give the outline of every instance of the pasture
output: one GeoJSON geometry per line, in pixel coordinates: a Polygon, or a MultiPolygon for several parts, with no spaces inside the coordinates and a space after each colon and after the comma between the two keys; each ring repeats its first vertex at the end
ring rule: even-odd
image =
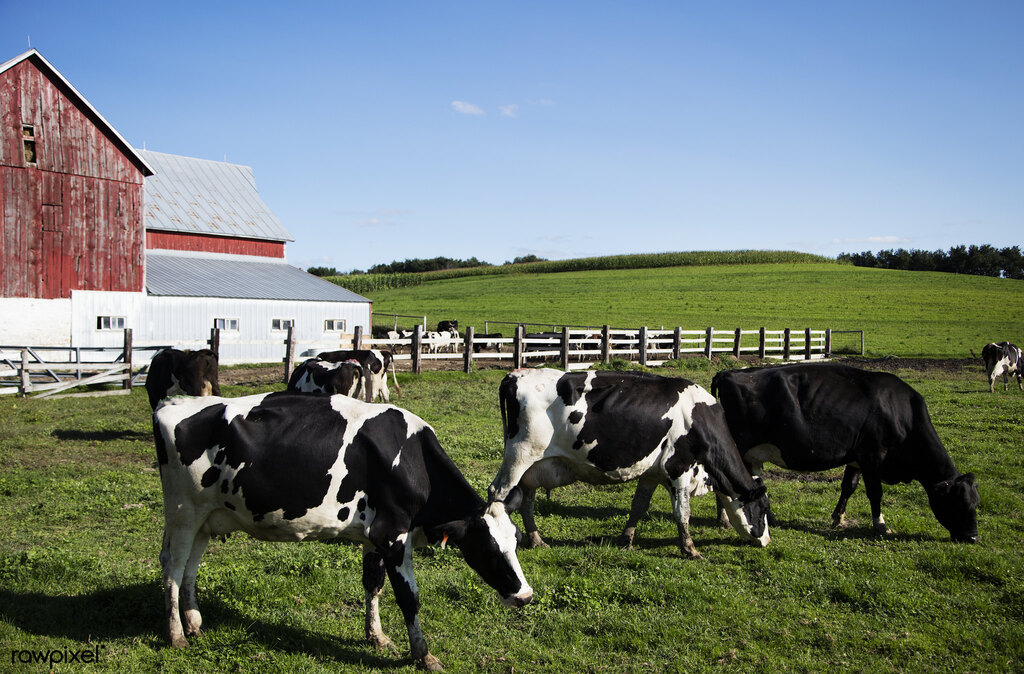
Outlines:
{"type": "MultiPolygon", "coordinates": [[[[1024,309],[1024,281],[931,272],[906,272],[812,262],[802,263],[720,265],[479,276],[431,281],[418,286],[368,292],[375,314],[427,315],[429,330],[441,319],[458,319],[462,327],[473,325],[483,333],[485,320],[626,328],[674,326],[700,330],[710,326],[720,330],[804,328],[865,331],[868,356],[967,358],[990,341],[1024,342],[1020,316],[1024,309]]],[[[491,330],[511,335],[512,325],[492,325],[491,330]]]]}
{"type": "MultiPolygon", "coordinates": [[[[979,544],[953,545],[930,511],[919,484],[886,486],[882,509],[895,535],[880,539],[870,532],[870,513],[862,488],[850,501],[847,526],[829,528],[840,472],[803,476],[773,470],[766,475],[773,507],[781,521],[766,549],[756,549],[715,525],[713,496],[695,498],[691,530],[703,561],[681,559],[665,491],[657,493],[631,552],[613,545],[628,511],[633,488],[572,485],[538,497],[538,524],[551,549],[519,551],[523,569],[535,591],[534,602],[521,610],[507,610],[452,549],[418,549],[415,566],[423,605],[419,615],[432,650],[451,671],[1020,671],[1024,666],[1024,563],[1020,555],[1024,425],[1024,394],[1016,390],[989,394],[979,364],[897,372],[927,399],[935,426],[959,469],[979,476],[979,544]]],[[[384,626],[400,652],[376,653],[364,643],[359,548],[350,544],[271,544],[238,534],[211,544],[197,580],[206,633],[183,652],[164,644],[159,554],[162,531],[162,502],[145,391],[130,396],[62,400],[0,399],[0,639],[4,671],[47,671],[47,663],[27,664],[32,654],[97,652],[97,671],[412,671],[401,616],[387,586],[382,603],[384,626]]],[[[501,427],[496,394],[502,371],[452,372],[401,375],[402,405],[431,422],[447,452],[482,494],[501,463],[501,427]]],[[[663,370],[707,385],[719,365],[694,358],[663,370]]],[[[257,392],[256,387],[224,386],[225,396],[257,392]]]]}

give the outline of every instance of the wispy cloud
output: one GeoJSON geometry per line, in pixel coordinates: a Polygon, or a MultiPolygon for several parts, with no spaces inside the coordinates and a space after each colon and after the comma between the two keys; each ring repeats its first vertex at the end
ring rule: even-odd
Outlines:
{"type": "Polygon", "coordinates": [[[516,104],[509,104],[498,107],[502,116],[514,118],[518,117],[520,106],[516,104]]]}
{"type": "Polygon", "coordinates": [[[458,113],[466,115],[485,115],[484,111],[478,106],[468,102],[455,100],[451,102],[452,108],[458,113]]]}

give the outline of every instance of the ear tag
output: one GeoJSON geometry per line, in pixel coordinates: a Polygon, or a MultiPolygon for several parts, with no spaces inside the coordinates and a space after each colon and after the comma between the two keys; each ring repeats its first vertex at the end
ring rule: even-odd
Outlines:
{"type": "Polygon", "coordinates": [[[441,542],[441,546],[440,546],[442,550],[446,549],[446,546],[448,538],[448,533],[446,532],[443,537],[441,542]]]}

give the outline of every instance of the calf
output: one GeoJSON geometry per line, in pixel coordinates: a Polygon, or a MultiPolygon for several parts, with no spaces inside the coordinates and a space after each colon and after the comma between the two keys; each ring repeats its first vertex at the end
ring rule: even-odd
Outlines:
{"type": "Polygon", "coordinates": [[[328,352],[321,352],[316,358],[324,361],[336,363],[350,360],[358,362],[362,368],[364,381],[366,382],[366,396],[368,401],[378,400],[389,401],[389,392],[387,384],[387,374],[389,367],[397,392],[401,397],[401,391],[395,374],[393,354],[389,350],[364,349],[362,350],[343,350],[328,352]]]}
{"type": "Polygon", "coordinates": [[[1002,373],[1004,384],[1004,391],[1007,391],[1008,378],[1015,375],[1020,389],[1024,390],[1022,383],[1022,370],[1024,370],[1024,359],[1022,359],[1022,352],[1020,348],[1008,342],[988,343],[982,350],[982,357],[984,361],[986,373],[990,384],[990,392],[994,392],[994,384],[998,376],[1002,373]]]}
{"type": "Polygon", "coordinates": [[[305,361],[295,368],[288,382],[287,389],[298,392],[311,392],[331,394],[340,394],[356,398],[360,396],[364,379],[362,366],[357,360],[350,360],[336,363],[313,358],[305,361]]]}
{"type": "Polygon", "coordinates": [[[690,381],[636,373],[604,372],[565,373],[554,369],[515,370],[504,378],[499,389],[505,444],[503,464],[488,490],[492,499],[502,501],[517,484],[524,491],[523,522],[532,546],[544,545],[532,516],[536,489],[561,486],[578,481],[603,484],[640,480],[622,540],[631,547],[637,521],[646,509],[657,484],[669,489],[682,553],[691,558],[700,557],[689,534],[690,497],[715,489],[727,504],[729,515],[737,532],[764,547],[769,541],[767,523],[768,499],[763,485],[745,470],[727,427],[720,407],[709,393],[690,381]]]}
{"type": "Polygon", "coordinates": [[[169,347],[161,351],[154,356],[148,368],[145,384],[151,407],[155,409],[160,400],[172,395],[184,395],[199,396],[220,395],[218,376],[218,357],[212,350],[183,351],[169,347]]]}
{"type": "Polygon", "coordinates": [[[380,627],[378,600],[387,574],[404,617],[413,658],[426,669],[441,670],[440,662],[430,654],[417,619],[419,601],[413,571],[413,547],[439,541],[459,546],[467,563],[496,591],[507,606],[523,606],[533,597],[515,554],[518,533],[506,512],[517,505],[519,494],[510,494],[506,503],[484,503],[445,453],[430,426],[411,413],[389,405],[370,404],[344,396],[312,396],[286,392],[235,398],[175,398],[162,403],[154,413],[154,433],[164,501],[165,528],[161,556],[168,638],[174,647],[187,647],[186,635],[199,636],[202,621],[196,600],[196,575],[209,538],[241,529],[257,539],[272,541],[347,539],[362,543],[367,639],[380,648],[391,643],[380,627]]]}
{"type": "Polygon", "coordinates": [[[747,466],[756,475],[765,461],[796,471],[821,471],[846,465],[840,499],[833,513],[833,525],[841,524],[848,501],[862,474],[877,533],[890,533],[881,511],[882,482],[893,484],[917,480],[925,488],[933,514],[950,533],[953,540],[974,542],[977,538],[976,508],[980,500],[973,474],[959,474],[932,425],[924,398],[895,375],[831,364],[801,364],[720,372],[714,377],[711,390],[718,395],[732,434],[747,466]]]}

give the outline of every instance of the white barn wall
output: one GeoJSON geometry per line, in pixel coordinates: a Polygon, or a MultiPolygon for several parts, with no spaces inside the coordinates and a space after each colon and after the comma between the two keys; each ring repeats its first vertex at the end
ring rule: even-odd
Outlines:
{"type": "Polygon", "coordinates": [[[67,298],[57,299],[17,298],[0,298],[0,345],[15,346],[67,346],[72,336],[72,300],[67,298]]]}

